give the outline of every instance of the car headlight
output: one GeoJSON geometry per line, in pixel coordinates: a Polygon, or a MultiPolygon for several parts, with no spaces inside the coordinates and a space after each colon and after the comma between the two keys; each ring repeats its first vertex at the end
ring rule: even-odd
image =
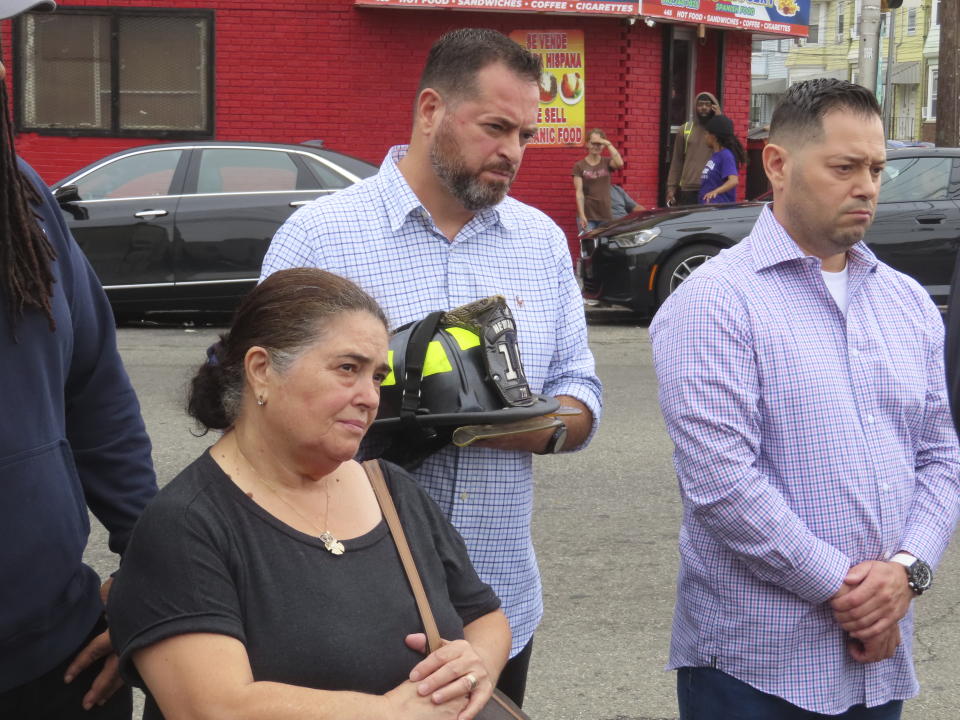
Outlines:
{"type": "Polygon", "coordinates": [[[637,247],[647,244],[661,234],[661,230],[658,226],[646,229],[612,236],[608,239],[609,245],[623,249],[637,247]]]}

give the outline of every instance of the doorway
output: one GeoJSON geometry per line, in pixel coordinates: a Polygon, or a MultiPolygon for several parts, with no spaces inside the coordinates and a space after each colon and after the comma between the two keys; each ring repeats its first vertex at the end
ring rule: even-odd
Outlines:
{"type": "Polygon", "coordinates": [[[692,120],[694,115],[694,86],[697,61],[695,36],[693,29],[665,23],[664,28],[663,90],[662,97],[659,175],[660,177],[657,202],[659,206],[665,205],[666,185],[674,144],[681,133],[684,123],[692,120]]]}

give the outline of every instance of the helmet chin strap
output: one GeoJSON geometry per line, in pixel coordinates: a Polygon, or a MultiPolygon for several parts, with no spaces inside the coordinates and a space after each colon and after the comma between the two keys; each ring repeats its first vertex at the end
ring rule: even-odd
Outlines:
{"type": "Polygon", "coordinates": [[[416,422],[416,416],[420,405],[422,377],[428,346],[436,333],[444,311],[434,311],[418,323],[411,334],[404,357],[404,374],[402,381],[399,415],[404,435],[414,441],[430,440],[436,437],[436,430],[431,427],[424,427],[416,422]]]}

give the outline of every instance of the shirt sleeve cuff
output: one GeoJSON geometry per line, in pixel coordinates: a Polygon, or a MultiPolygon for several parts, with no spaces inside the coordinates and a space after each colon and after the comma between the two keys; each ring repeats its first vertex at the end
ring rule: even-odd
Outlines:
{"type": "Polygon", "coordinates": [[[850,558],[824,541],[818,541],[810,553],[804,556],[804,560],[795,570],[787,575],[784,580],[784,587],[805,600],[815,604],[821,604],[831,599],[840,589],[851,566],[850,558]]]}

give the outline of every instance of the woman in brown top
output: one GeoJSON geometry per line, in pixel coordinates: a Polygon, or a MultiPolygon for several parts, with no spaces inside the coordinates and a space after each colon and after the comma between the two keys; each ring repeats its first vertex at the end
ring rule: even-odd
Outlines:
{"type": "Polygon", "coordinates": [[[612,219],[610,192],[611,188],[610,171],[623,168],[623,159],[601,129],[597,128],[591,131],[588,137],[588,155],[573,166],[573,181],[576,193],[578,225],[581,231],[591,230],[612,219]],[[609,157],[602,154],[605,148],[609,151],[609,157]]]}

